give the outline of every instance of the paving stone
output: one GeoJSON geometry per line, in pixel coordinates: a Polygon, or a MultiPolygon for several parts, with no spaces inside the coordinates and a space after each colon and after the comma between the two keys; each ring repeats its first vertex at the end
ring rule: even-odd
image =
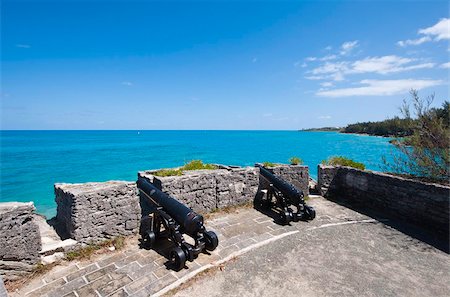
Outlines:
{"type": "Polygon", "coordinates": [[[28,293],[27,294],[26,296],[31,296],[29,297],[36,296],[40,296],[38,297],[45,295],[49,292],[55,290],[65,284],[67,282],[62,278],[60,278],[50,283],[35,290],[28,293]]]}
{"type": "MultiPolygon", "coordinates": [[[[45,285],[46,285],[43,280],[44,279],[33,279],[35,280],[31,280],[26,286],[26,290],[25,292],[27,293],[37,289],[45,285]]],[[[1,288],[1,284],[0,286],[1,288]]],[[[0,278],[1,279],[1,276],[0,278]]],[[[1,283],[1,280],[0,281],[1,283]]]]}
{"type": "MultiPolygon", "coordinates": [[[[141,267],[135,271],[130,272],[129,275],[133,280],[136,280],[140,278],[145,275],[155,275],[151,273],[162,266],[160,266],[153,262],[151,263],[146,265],[142,267],[141,267]]],[[[156,275],[155,278],[156,280],[156,275]]]]}
{"type": "Polygon", "coordinates": [[[120,268],[128,264],[129,263],[139,260],[142,258],[141,254],[137,252],[133,253],[133,254],[118,261],[114,262],[118,268],[120,268]]]}
{"type": "Polygon", "coordinates": [[[71,292],[65,295],[62,296],[64,297],[80,297],[76,295],[75,292],[71,292]]]}
{"type": "Polygon", "coordinates": [[[102,259],[98,261],[98,265],[101,267],[104,267],[110,265],[110,264],[121,260],[124,259],[125,255],[123,253],[119,253],[119,254],[112,255],[102,259]]]}
{"type": "Polygon", "coordinates": [[[161,258],[161,255],[160,255],[154,251],[147,251],[145,250],[140,252],[141,257],[136,261],[141,265],[144,266],[148,264],[152,263],[157,260],[161,258]]]}
{"type": "Polygon", "coordinates": [[[136,262],[132,262],[126,265],[121,268],[116,270],[115,272],[124,274],[131,275],[142,268],[138,263],[138,262],[134,261],[136,262]]]}
{"type": "Polygon", "coordinates": [[[66,276],[66,280],[69,282],[75,279],[87,274],[96,270],[99,269],[97,263],[94,263],[81,269],[73,273],[66,276]]]}
{"type": "Polygon", "coordinates": [[[169,270],[165,267],[161,267],[159,268],[154,271],[153,272],[157,278],[161,278],[168,274],[169,272],[170,274],[170,270],[169,270]]]}
{"type": "Polygon", "coordinates": [[[150,273],[151,274],[146,274],[139,278],[129,284],[126,285],[125,288],[130,294],[132,294],[140,290],[148,285],[153,282],[157,280],[157,278],[154,274],[150,273]]]}
{"type": "Polygon", "coordinates": [[[176,277],[171,274],[168,274],[162,278],[157,280],[144,288],[144,291],[148,292],[148,296],[155,293],[159,291],[168,285],[172,283],[177,280],[176,277]]]}
{"type": "Polygon", "coordinates": [[[166,265],[169,261],[168,259],[164,257],[161,257],[159,258],[153,262],[159,266],[165,266],[165,263],[166,265]]]}
{"type": "Polygon", "coordinates": [[[121,275],[117,273],[113,275],[111,280],[103,286],[97,289],[101,296],[106,296],[132,282],[131,278],[129,276],[125,275],[121,275]]]}
{"type": "Polygon", "coordinates": [[[58,267],[50,272],[50,274],[45,277],[44,280],[47,283],[49,283],[59,278],[61,278],[67,275],[79,270],[79,269],[75,264],[71,264],[68,266],[62,267],[58,267]]]}
{"type": "Polygon", "coordinates": [[[120,289],[116,291],[109,295],[107,296],[110,297],[124,297],[129,296],[128,293],[127,293],[122,289],[120,289]]]}
{"type": "Polygon", "coordinates": [[[73,280],[59,287],[48,293],[47,297],[59,297],[65,294],[72,292],[76,289],[86,284],[86,282],[83,278],[79,277],[79,278],[73,280]]]}
{"type": "Polygon", "coordinates": [[[86,279],[89,281],[87,282],[91,282],[103,276],[108,274],[110,272],[116,270],[116,268],[114,264],[110,264],[110,265],[95,271],[86,275],[86,279]]]}
{"type": "Polygon", "coordinates": [[[103,275],[103,276],[88,284],[84,286],[77,289],[76,292],[80,297],[98,297],[98,295],[96,291],[97,290],[105,286],[111,281],[111,277],[108,275],[103,275]]]}

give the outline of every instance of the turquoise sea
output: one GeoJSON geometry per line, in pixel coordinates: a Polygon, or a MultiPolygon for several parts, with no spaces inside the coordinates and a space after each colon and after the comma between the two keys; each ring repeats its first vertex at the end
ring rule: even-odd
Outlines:
{"type": "Polygon", "coordinates": [[[200,159],[207,162],[235,165],[252,165],[256,162],[266,161],[287,163],[290,157],[297,156],[303,159],[305,164],[310,165],[310,174],[315,179],[317,175],[317,164],[332,155],[342,155],[364,163],[368,169],[379,170],[381,165],[381,156],[388,155],[393,147],[388,138],[343,134],[332,132],[264,131],[1,131],[0,143],[1,149],[1,161],[0,202],[11,201],[34,201],[38,212],[50,217],[56,214],[56,205],[54,201],[53,184],[63,182],[69,183],[114,180],[135,180],[137,171],[142,170],[179,166],[193,159],[200,159]]]}

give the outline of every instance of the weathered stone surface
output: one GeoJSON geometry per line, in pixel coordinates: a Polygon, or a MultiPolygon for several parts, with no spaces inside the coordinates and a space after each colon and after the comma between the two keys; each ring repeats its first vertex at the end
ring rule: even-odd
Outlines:
{"type": "Polygon", "coordinates": [[[327,196],[329,190],[331,191],[335,188],[335,183],[333,183],[333,181],[337,173],[339,167],[324,165],[319,165],[318,168],[318,180],[317,182],[318,186],[319,194],[323,196],[327,196]]]}
{"type": "MultiPolygon", "coordinates": [[[[292,184],[297,188],[302,191],[305,196],[309,195],[309,170],[308,166],[300,165],[290,165],[278,164],[274,167],[270,168],[273,173],[279,177],[292,184]]],[[[268,182],[264,177],[260,176],[260,187],[263,189],[267,188],[268,182]]]]}
{"type": "Polygon", "coordinates": [[[39,252],[41,249],[41,240],[38,226],[32,220],[35,209],[33,202],[26,203],[12,202],[0,203],[0,273],[6,280],[15,279],[29,272],[33,269],[34,265],[38,263],[40,259],[39,252]]]}
{"type": "Polygon", "coordinates": [[[57,206],[56,226],[60,228],[59,233],[76,240],[81,243],[88,243],[101,241],[105,239],[120,235],[128,235],[136,233],[140,216],[139,200],[135,183],[122,181],[110,181],[108,182],[78,184],[55,184],[55,191],[57,206]]]}
{"type": "Polygon", "coordinates": [[[0,297],[8,297],[8,295],[3,283],[2,277],[0,274],[0,297]]]}
{"type": "Polygon", "coordinates": [[[450,195],[450,187],[441,185],[416,181],[383,173],[370,171],[363,171],[348,167],[339,167],[319,165],[318,169],[319,187],[321,190],[321,194],[334,200],[342,200],[364,209],[380,211],[387,216],[396,218],[440,233],[448,239],[449,233],[449,217],[450,195]]]}
{"type": "Polygon", "coordinates": [[[252,200],[256,194],[258,186],[258,169],[253,167],[239,168],[234,168],[229,167],[226,169],[185,171],[182,176],[158,177],[153,175],[154,171],[146,171],[138,173],[138,178],[142,178],[146,179],[165,192],[173,196],[197,212],[202,213],[211,211],[217,208],[222,208],[227,206],[241,204],[252,200]]]}

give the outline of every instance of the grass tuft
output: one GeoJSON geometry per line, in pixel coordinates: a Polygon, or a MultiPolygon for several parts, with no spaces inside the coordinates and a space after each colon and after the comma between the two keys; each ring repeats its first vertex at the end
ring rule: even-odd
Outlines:
{"type": "Polygon", "coordinates": [[[355,161],[342,156],[333,156],[335,157],[331,157],[327,160],[322,161],[322,164],[327,165],[335,165],[346,166],[356,168],[356,169],[365,170],[365,166],[363,163],[357,162],[355,161]]]}
{"type": "Polygon", "coordinates": [[[301,158],[294,156],[295,157],[291,157],[289,160],[289,163],[292,165],[299,165],[303,164],[303,160],[301,158]]]}
{"type": "Polygon", "coordinates": [[[91,244],[86,246],[66,253],[65,258],[68,261],[84,259],[89,259],[95,252],[108,247],[114,247],[116,251],[122,249],[125,245],[125,239],[123,236],[119,236],[102,242],[97,244],[91,244]]]}
{"type": "Polygon", "coordinates": [[[276,165],[275,163],[269,162],[267,161],[262,163],[264,167],[268,168],[275,167],[276,165]]]}
{"type": "Polygon", "coordinates": [[[200,160],[193,160],[188,163],[187,162],[184,166],[177,169],[163,169],[159,170],[154,173],[155,176],[165,177],[170,176],[181,176],[183,173],[183,171],[196,170],[213,170],[219,168],[215,165],[202,163],[204,162],[200,160]]]}

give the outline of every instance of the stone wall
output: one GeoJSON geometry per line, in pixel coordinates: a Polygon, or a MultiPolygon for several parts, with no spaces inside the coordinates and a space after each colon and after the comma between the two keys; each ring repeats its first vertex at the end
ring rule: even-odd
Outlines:
{"type": "Polygon", "coordinates": [[[0,203],[0,274],[6,280],[13,280],[32,271],[36,264],[40,262],[41,239],[38,226],[32,220],[35,208],[32,202],[27,203],[11,202],[6,203],[0,203]]]}
{"type": "Polygon", "coordinates": [[[137,232],[141,215],[136,185],[134,182],[114,181],[105,182],[76,184],[55,184],[55,193],[57,205],[57,214],[56,218],[58,229],[58,233],[68,238],[72,238],[83,244],[98,242],[102,240],[116,236],[133,234],[137,232]]]}
{"type": "MultiPolygon", "coordinates": [[[[302,190],[304,195],[307,196],[309,195],[309,170],[308,166],[302,165],[278,165],[269,169],[276,175],[280,177],[286,181],[292,184],[299,189],[302,190]]],[[[263,184],[265,179],[261,177],[260,179],[263,184]]]]}
{"type": "Polygon", "coordinates": [[[421,182],[377,172],[359,170],[348,167],[336,167],[319,165],[318,172],[318,181],[321,194],[334,200],[343,200],[358,207],[382,212],[384,215],[412,223],[440,233],[448,239],[449,233],[449,221],[450,187],[429,183],[421,182]]]}
{"type": "Polygon", "coordinates": [[[190,207],[195,211],[201,213],[209,212],[215,209],[233,205],[241,204],[253,200],[256,194],[258,187],[258,169],[253,167],[247,167],[245,168],[234,168],[210,170],[203,170],[187,171],[181,176],[159,177],[152,174],[156,171],[144,171],[138,173],[138,178],[142,178],[146,179],[168,194],[173,196],[190,207]]]}

